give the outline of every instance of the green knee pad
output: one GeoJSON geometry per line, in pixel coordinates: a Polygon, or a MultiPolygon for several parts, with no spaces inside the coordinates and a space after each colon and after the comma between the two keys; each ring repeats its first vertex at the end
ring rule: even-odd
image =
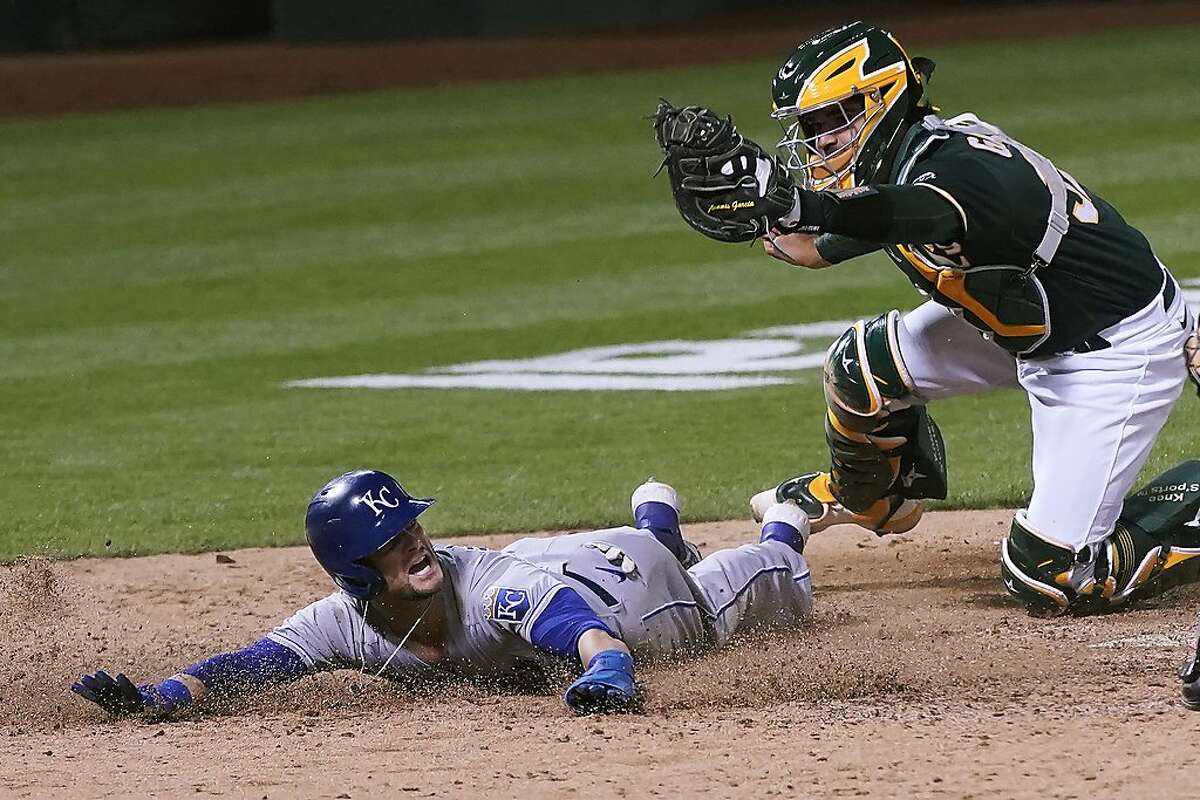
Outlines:
{"type": "Polygon", "coordinates": [[[1112,539],[1120,546],[1118,559],[1123,555],[1127,560],[1116,573],[1123,581],[1123,600],[1152,596],[1172,587],[1200,580],[1200,460],[1190,460],[1181,463],[1154,478],[1126,500],[1112,539]]]}
{"type": "Polygon", "coordinates": [[[1200,460],[1189,460],[1179,464],[1156,477],[1125,500],[1120,520],[1128,526],[1165,543],[1187,547],[1200,547],[1200,460]]]}

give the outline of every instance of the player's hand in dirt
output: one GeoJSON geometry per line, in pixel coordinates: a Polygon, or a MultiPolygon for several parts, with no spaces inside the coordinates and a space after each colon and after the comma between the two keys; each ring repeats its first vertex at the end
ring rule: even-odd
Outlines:
{"type": "Polygon", "coordinates": [[[114,678],[102,670],[98,670],[95,674],[83,676],[70,687],[75,693],[100,706],[110,713],[116,715],[136,714],[146,710],[149,704],[149,698],[121,672],[114,678]]]}
{"type": "Polygon", "coordinates": [[[785,233],[774,227],[763,240],[764,251],[769,255],[791,265],[816,270],[832,266],[820,254],[815,245],[816,235],[803,233],[785,233]]]}
{"type": "Polygon", "coordinates": [[[616,650],[605,650],[592,657],[586,672],[568,688],[563,699],[573,712],[579,715],[602,713],[625,712],[635,710],[639,702],[633,671],[633,662],[630,654],[616,650]]]}
{"type": "Polygon", "coordinates": [[[81,676],[71,687],[73,691],[88,700],[95,703],[113,715],[145,714],[149,719],[161,720],[165,718],[191,700],[183,700],[178,692],[173,693],[164,691],[162,687],[168,687],[174,683],[186,699],[188,694],[185,688],[172,678],[160,685],[147,684],[135,685],[121,672],[115,678],[100,670],[93,674],[81,676]]]}

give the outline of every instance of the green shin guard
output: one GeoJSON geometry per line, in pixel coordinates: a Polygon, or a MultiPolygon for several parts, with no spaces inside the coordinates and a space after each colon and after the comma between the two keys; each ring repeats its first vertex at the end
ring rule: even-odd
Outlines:
{"type": "Polygon", "coordinates": [[[946,458],[944,442],[939,428],[923,406],[913,406],[915,416],[907,444],[901,451],[899,474],[890,491],[907,499],[945,499],[948,491],[946,458]]]}
{"type": "Polygon", "coordinates": [[[871,432],[866,434],[844,433],[827,415],[826,438],[831,454],[831,474],[833,487],[839,502],[852,511],[862,512],[883,497],[893,495],[906,499],[945,499],[947,492],[947,480],[945,450],[940,431],[923,406],[910,406],[893,412],[871,432]]]}
{"type": "Polygon", "coordinates": [[[1076,556],[1070,549],[1048,541],[1027,528],[1022,522],[1023,515],[1019,513],[1013,520],[1009,535],[1001,542],[1001,576],[1007,591],[1023,603],[1030,613],[1039,616],[1054,616],[1065,612],[1075,600],[1076,594],[1070,585],[1071,572],[1076,563],[1076,556]]]}
{"type": "Polygon", "coordinates": [[[826,437],[831,453],[831,488],[841,505],[860,514],[884,497],[895,496],[904,499],[944,498],[946,494],[946,468],[944,447],[940,431],[914,393],[913,383],[899,351],[898,332],[900,313],[896,310],[857,323],[843,333],[828,352],[824,367],[824,390],[827,402],[826,437]]]}

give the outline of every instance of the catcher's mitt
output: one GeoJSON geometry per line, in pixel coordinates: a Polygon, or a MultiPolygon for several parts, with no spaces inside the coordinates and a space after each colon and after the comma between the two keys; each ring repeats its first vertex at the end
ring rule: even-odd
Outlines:
{"type": "Polygon", "coordinates": [[[775,157],[767,155],[760,146],[739,134],[730,117],[722,117],[701,106],[675,107],[663,99],[653,117],[656,140],[664,155],[662,166],[666,166],[676,204],[685,221],[702,234],[723,242],[748,242],[763,236],[791,210],[796,199],[794,183],[786,168],[775,157]]]}

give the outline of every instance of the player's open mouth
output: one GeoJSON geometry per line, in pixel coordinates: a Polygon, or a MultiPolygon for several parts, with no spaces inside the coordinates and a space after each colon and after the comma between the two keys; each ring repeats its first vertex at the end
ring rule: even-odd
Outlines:
{"type": "Polygon", "coordinates": [[[429,555],[425,554],[415,563],[408,569],[408,573],[412,576],[423,576],[432,571],[433,564],[429,555]]]}

